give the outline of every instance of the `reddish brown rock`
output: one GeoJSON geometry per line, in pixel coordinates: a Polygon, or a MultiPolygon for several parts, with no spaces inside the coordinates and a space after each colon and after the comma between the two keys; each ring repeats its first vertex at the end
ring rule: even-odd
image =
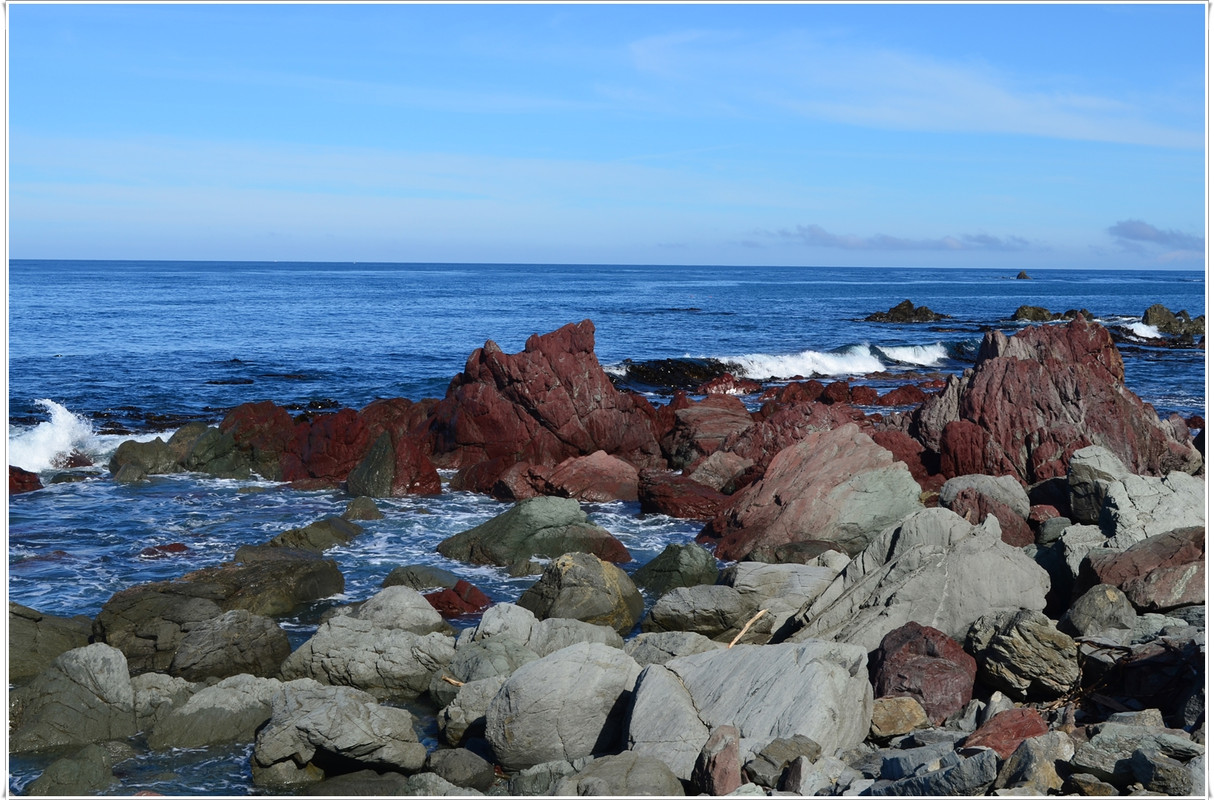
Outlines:
{"type": "Polygon", "coordinates": [[[142,549],[139,554],[141,558],[164,558],[189,552],[189,548],[184,544],[179,542],[162,545],[155,545],[142,549]]]}
{"type": "Polygon", "coordinates": [[[835,381],[826,385],[818,401],[829,404],[846,404],[852,402],[850,386],[846,381],[835,381]]]}
{"type": "Polygon", "coordinates": [[[401,437],[416,437],[420,442],[424,437],[426,425],[429,415],[438,403],[437,399],[426,399],[415,402],[404,398],[378,399],[365,407],[358,413],[373,437],[387,431],[392,433],[394,441],[401,437]]]}
{"type": "Polygon", "coordinates": [[[1028,519],[1029,525],[1035,530],[1039,529],[1041,525],[1048,520],[1062,516],[1061,512],[1054,506],[1043,504],[1038,504],[1031,507],[1028,519]]]}
{"type": "Polygon", "coordinates": [[[445,617],[457,617],[469,614],[479,613],[490,606],[492,602],[489,597],[480,590],[466,581],[461,579],[452,587],[443,589],[439,591],[423,595],[433,608],[445,617]]]}
{"type": "Polygon", "coordinates": [[[890,451],[896,460],[906,464],[912,475],[924,492],[938,492],[945,481],[944,476],[933,472],[927,462],[932,456],[922,444],[903,431],[888,429],[874,431],[870,434],[875,443],[890,451]]]}
{"type": "Polygon", "coordinates": [[[724,395],[710,395],[675,412],[675,422],[673,428],[662,441],[662,447],[672,467],[683,468],[718,450],[727,439],[748,429],[754,424],[752,417],[738,398],[724,395]]]}
{"type": "Polygon", "coordinates": [[[876,652],[873,663],[874,691],[877,697],[909,696],[919,701],[933,724],[938,725],[971,701],[977,668],[976,661],[954,640],[939,630],[913,622],[909,622],[885,635],[876,652]]]}
{"type": "Polygon", "coordinates": [[[1014,708],[998,713],[961,742],[958,747],[986,747],[994,750],[1000,759],[1007,759],[1025,739],[1041,736],[1049,731],[1048,725],[1039,712],[1030,708],[1014,708]]]}
{"type": "Polygon", "coordinates": [[[918,499],[920,490],[904,464],[895,461],[891,453],[876,444],[853,423],[833,430],[807,433],[802,440],[780,451],[771,462],[763,478],[734,495],[734,502],[727,511],[712,520],[697,539],[702,543],[717,542],[716,556],[723,560],[737,560],[750,556],[761,559],[771,557],[780,547],[796,543],[827,542],[854,555],[880,531],[921,506],[918,499]]]}
{"type": "Polygon", "coordinates": [[[862,412],[849,405],[802,402],[781,406],[768,401],[755,424],[732,435],[724,443],[722,449],[751,460],[758,475],[762,475],[776,454],[785,448],[801,440],[810,433],[831,430],[853,422],[865,429],[869,426],[862,412]]]}
{"type": "Polygon", "coordinates": [[[461,468],[498,458],[552,467],[568,458],[601,450],[641,468],[665,466],[655,433],[658,412],[641,396],[616,390],[594,354],[594,325],[588,319],[542,336],[531,335],[522,352],[508,356],[491,340],[471,354],[463,371],[453,379],[444,398],[432,410],[426,427],[435,464],[444,468],[461,468]]]}
{"type": "Polygon", "coordinates": [[[776,400],[778,404],[786,404],[816,402],[821,396],[825,388],[823,384],[815,379],[801,382],[791,382],[781,387],[774,387],[764,392],[760,399],[769,400],[776,400]]]}
{"type": "Polygon", "coordinates": [[[877,391],[871,387],[867,386],[859,386],[851,388],[851,403],[858,405],[876,405],[879,398],[877,391]]]}
{"type": "Polygon", "coordinates": [[[232,434],[237,448],[249,454],[257,471],[267,479],[276,480],[282,478],[282,462],[285,454],[295,445],[296,424],[287,411],[269,401],[264,402],[243,404],[230,411],[220,423],[219,431],[232,434]]]}
{"type": "Polygon", "coordinates": [[[689,477],[662,470],[646,470],[640,474],[639,497],[642,513],[659,513],[678,518],[708,520],[718,515],[732,502],[732,498],[717,491],[689,477]]]}
{"type": "Polygon", "coordinates": [[[727,795],[741,787],[743,782],[741,769],[740,750],[740,731],[733,725],[721,725],[712,730],[697,759],[691,775],[691,784],[703,794],[717,796],[727,795]]]}
{"type": "Polygon", "coordinates": [[[1035,536],[1027,521],[1006,504],[985,494],[974,488],[966,488],[959,491],[948,507],[972,524],[980,524],[990,513],[999,520],[1002,541],[1014,547],[1022,547],[1035,542],[1035,536]]]}
{"type": "Polygon", "coordinates": [[[725,373],[702,384],[695,389],[693,393],[705,395],[710,394],[745,395],[759,392],[762,387],[759,382],[744,378],[738,378],[729,373],[725,373]]]}
{"type": "Polygon", "coordinates": [[[1201,527],[1193,527],[1153,536],[1133,545],[1123,552],[1101,549],[1092,551],[1086,560],[1097,582],[1111,585],[1120,589],[1139,611],[1159,612],[1184,605],[1203,603],[1205,599],[1205,530],[1201,527]]]}
{"type": "Polygon", "coordinates": [[[919,387],[913,384],[907,384],[896,388],[877,398],[875,404],[883,406],[896,406],[917,405],[923,402],[928,395],[919,387]]]}
{"type": "Polygon", "coordinates": [[[43,485],[38,475],[35,473],[10,465],[9,468],[9,492],[10,496],[42,489],[43,485]]]}
{"type": "Polygon", "coordinates": [[[1192,472],[1201,467],[1201,456],[1173,422],[1160,421],[1154,409],[1124,387],[1124,363],[1106,328],[1078,317],[1069,324],[1028,327],[1010,338],[996,331],[986,334],[973,371],[961,380],[951,379],[942,393],[928,398],[915,413],[911,434],[940,454],[941,472],[948,477],[965,474],[1013,474],[1027,484],[1064,474],[1072,452],[1094,443],[1109,449],[1135,473],[1161,475],[1173,470],[1192,472]]]}
{"type": "Polygon", "coordinates": [[[547,479],[550,494],[578,499],[585,502],[636,501],[638,497],[638,470],[633,466],[600,450],[589,455],[567,459],[553,469],[547,479]]]}
{"type": "Polygon", "coordinates": [[[334,413],[317,416],[309,422],[297,423],[295,430],[295,437],[291,448],[283,457],[282,479],[286,481],[314,481],[324,485],[336,485],[345,480],[349,473],[362,461],[375,439],[356,411],[347,408],[334,413]]]}

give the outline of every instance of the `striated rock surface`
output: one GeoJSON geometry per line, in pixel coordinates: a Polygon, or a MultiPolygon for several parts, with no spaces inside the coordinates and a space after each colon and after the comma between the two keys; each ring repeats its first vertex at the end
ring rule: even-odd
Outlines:
{"type": "Polygon", "coordinates": [[[652,795],[669,797],[684,795],[683,785],[662,760],[628,751],[598,758],[577,772],[561,780],[556,786],[554,793],[559,796],[595,796],[632,797],[652,795]]]}
{"type": "Polygon", "coordinates": [[[280,665],[290,653],[290,645],[286,632],[267,617],[252,614],[245,609],[234,609],[214,618],[184,625],[182,629],[183,634],[169,666],[169,673],[195,682],[210,677],[221,678],[244,673],[262,677],[269,677],[277,673],[280,665]]]}
{"type": "Polygon", "coordinates": [[[1052,699],[1065,693],[1078,683],[1080,675],[1078,649],[1073,639],[1058,630],[1054,622],[1038,611],[1023,610],[1016,612],[1002,612],[983,617],[974,623],[966,638],[966,650],[976,655],[979,667],[979,675],[984,683],[1019,699],[1052,699]]]}
{"type": "Polygon", "coordinates": [[[1123,552],[1102,548],[1090,550],[1085,563],[1098,582],[1117,587],[1138,611],[1164,611],[1181,606],[1203,603],[1205,598],[1205,526],[1187,528],[1153,536],[1131,546],[1123,552]]]}
{"type": "Polygon", "coordinates": [[[569,458],[557,465],[547,477],[550,493],[563,497],[569,497],[584,502],[636,501],[638,497],[638,469],[630,464],[599,449],[590,455],[569,458]]]}
{"type": "Polygon", "coordinates": [[[10,681],[23,681],[37,675],[49,666],[56,657],[69,650],[86,646],[91,632],[91,621],[84,617],[68,618],[46,614],[10,601],[8,623],[8,673],[10,681]]]}

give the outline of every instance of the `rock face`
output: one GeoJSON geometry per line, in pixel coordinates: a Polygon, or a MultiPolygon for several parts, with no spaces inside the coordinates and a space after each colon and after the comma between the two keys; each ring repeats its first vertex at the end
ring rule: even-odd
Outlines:
{"type": "Polygon", "coordinates": [[[134,692],[128,672],[126,660],[121,651],[104,644],[93,644],[66,652],[55,659],[49,668],[23,687],[13,692],[11,699],[9,750],[17,753],[35,751],[66,745],[77,745],[127,738],[136,732],[134,692]]]}
{"type": "Polygon", "coordinates": [[[638,491],[642,513],[658,513],[679,518],[708,520],[720,514],[731,502],[731,498],[693,478],[661,470],[646,470],[640,477],[638,491]]]}
{"type": "Polygon", "coordinates": [[[1022,546],[1034,543],[1034,535],[1027,521],[1031,508],[1027,492],[1014,477],[1007,475],[996,477],[985,475],[968,475],[953,478],[946,482],[940,490],[939,503],[973,523],[979,523],[988,514],[994,514],[999,521],[1003,540],[1012,546],[1022,546]]]}
{"type": "Polygon", "coordinates": [[[174,654],[169,670],[170,674],[192,681],[199,681],[209,677],[224,677],[245,673],[262,677],[269,677],[276,674],[281,663],[290,653],[290,645],[286,632],[271,620],[262,616],[254,615],[243,609],[235,609],[214,618],[183,627],[183,636],[174,654]]]}
{"type": "Polygon", "coordinates": [[[1098,582],[1119,588],[1139,612],[1164,611],[1180,606],[1203,603],[1205,596],[1205,527],[1193,527],[1154,536],[1133,545],[1123,552],[1099,548],[1089,552],[1086,563],[1098,582]]]}
{"type": "Polygon", "coordinates": [[[820,596],[797,614],[790,626],[800,626],[793,639],[822,638],[859,644],[867,651],[875,649],[888,632],[911,621],[940,630],[951,637],[963,638],[973,621],[987,612],[1019,610],[1024,607],[1043,608],[1050,581],[1046,572],[1020,550],[1001,542],[997,520],[990,516],[982,525],[974,526],[944,508],[923,509],[881,533],[849,564],[820,596]]]}
{"type": "Polygon", "coordinates": [[[933,724],[938,725],[954,713],[965,707],[971,699],[977,668],[974,658],[963,650],[960,644],[940,631],[914,622],[910,622],[891,631],[882,639],[874,657],[874,692],[879,697],[908,696],[919,701],[933,724]]]}
{"type": "Polygon", "coordinates": [[[597,625],[606,625],[626,634],[638,621],[643,611],[643,599],[629,577],[622,570],[591,555],[583,553],[567,553],[552,560],[545,569],[539,581],[520,596],[518,605],[532,612],[540,619],[555,617],[579,620],[597,625]]]}
{"type": "Polygon", "coordinates": [[[1029,327],[1010,338],[998,332],[986,333],[974,369],[961,380],[951,379],[942,393],[928,398],[914,414],[911,433],[940,455],[941,471],[948,477],[977,473],[994,475],[1011,474],[1028,484],[1064,474],[1072,452],[1093,443],[1108,448],[1135,473],[1161,475],[1174,470],[1191,473],[1200,468],[1202,459],[1189,440],[1187,430],[1159,420],[1153,409],[1124,387],[1124,363],[1106,328],[1078,318],[1066,325],[1029,327]]]}
{"type": "Polygon", "coordinates": [[[711,584],[716,581],[718,572],[716,559],[704,548],[695,544],[668,544],[661,553],[634,573],[633,579],[638,586],[659,597],[672,589],[703,584],[711,584]]]}
{"type": "Polygon", "coordinates": [[[356,496],[381,497],[402,496],[412,494],[437,494],[441,492],[441,481],[434,467],[415,442],[402,436],[394,437],[388,432],[383,432],[374,442],[361,462],[349,473],[346,481],[349,493],[356,496]]]}
{"type": "Polygon", "coordinates": [[[665,796],[684,796],[684,791],[681,783],[663,761],[628,751],[596,759],[581,770],[558,783],[554,794],[561,796],[591,796],[635,797],[648,795],[665,796]]]}
{"type": "Polygon", "coordinates": [[[743,645],[680,658],[646,668],[637,682],[636,693],[628,725],[628,749],[662,759],[680,779],[688,781],[712,730],[722,725],[734,725],[740,733],[739,756],[743,764],[774,739],[803,735],[818,743],[826,754],[861,743],[868,733],[872,712],[872,688],[868,681],[865,651],[855,646],[819,641],[796,644],[770,645],[743,645]]]}
{"type": "Polygon", "coordinates": [[[705,543],[717,542],[716,556],[723,560],[739,560],[745,557],[760,560],[775,560],[780,546],[808,542],[824,542],[855,555],[879,532],[921,506],[918,500],[920,489],[903,462],[895,462],[891,453],[873,442],[852,423],[833,430],[807,434],[804,439],[779,452],[768,467],[764,478],[736,494],[732,507],[705,527],[698,540],[705,543]]]}
{"type": "Polygon", "coordinates": [[[585,502],[636,501],[638,497],[638,468],[599,449],[590,455],[570,458],[557,465],[547,478],[551,493],[564,497],[570,497],[585,502]]]}
{"type": "Polygon", "coordinates": [[[69,650],[86,646],[91,632],[91,622],[83,618],[66,618],[43,614],[33,609],[9,601],[9,619],[8,672],[10,681],[20,682],[37,675],[49,666],[56,657],[69,650]]]}
{"type": "Polygon", "coordinates": [[[640,670],[636,662],[619,650],[597,644],[580,644],[564,648],[536,661],[523,665],[508,678],[486,711],[486,736],[499,763],[506,769],[515,770],[554,760],[569,760],[617,749],[623,730],[623,720],[630,694],[640,670]]]}
{"type": "Polygon", "coordinates": [[[509,510],[480,525],[452,536],[439,543],[437,550],[444,556],[477,564],[491,564],[509,566],[526,562],[533,556],[553,558],[572,551],[589,553],[607,561],[619,563],[631,560],[631,556],[619,541],[603,528],[588,522],[577,501],[569,498],[537,497],[521,501],[509,510]]]}
{"type": "MultiPolygon", "coordinates": [[[[154,749],[186,747],[201,747],[237,741],[250,741],[259,727],[270,718],[273,699],[285,685],[273,678],[257,678],[247,675],[236,675],[199,690],[180,705],[173,708],[157,723],[148,738],[148,745],[154,749]]],[[[319,685],[312,681],[304,681],[302,685],[319,685]]]]}
{"type": "Polygon", "coordinates": [[[656,412],[641,396],[616,391],[594,354],[594,325],[588,319],[544,335],[532,335],[521,353],[507,355],[491,340],[471,354],[462,373],[453,379],[444,398],[434,408],[428,423],[435,465],[447,468],[461,468],[498,458],[552,467],[568,458],[602,450],[640,468],[665,466],[654,427],[656,412]]]}
{"type": "Polygon", "coordinates": [[[699,402],[688,403],[686,407],[675,409],[673,427],[662,440],[663,450],[672,466],[677,469],[684,468],[707,456],[719,451],[725,442],[749,429],[755,422],[739,398],[723,395],[709,395],[699,402]]]}

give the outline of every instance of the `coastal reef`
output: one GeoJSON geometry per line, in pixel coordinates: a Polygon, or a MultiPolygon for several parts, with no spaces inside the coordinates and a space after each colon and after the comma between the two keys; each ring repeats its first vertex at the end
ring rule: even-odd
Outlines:
{"type": "MultiPolygon", "coordinates": [[[[986,333],[971,368],[959,376],[910,382],[881,394],[869,386],[799,380],[763,386],[727,375],[690,374],[666,406],[616,386],[595,357],[595,326],[588,320],[528,339],[521,353],[507,354],[491,341],[474,351],[441,399],[380,399],[363,408],[294,415],[270,401],[237,406],[216,426],[188,423],[167,440],[125,441],[112,456],[109,480],[135,484],[178,472],[263,480],[349,493],[349,510],[238,549],[226,563],[118,591],[93,619],[63,619],[10,603],[10,753],[53,756],[29,794],[104,794],[133,751],[244,745],[255,791],[331,795],[1040,795],[1205,794],[1205,470],[1188,421],[1160,416],[1127,388],[1119,346],[1106,328],[1076,312],[1067,322],[986,333]],[[438,551],[468,572],[400,564],[364,602],[325,606],[303,638],[292,641],[277,619],[343,592],[345,580],[327,550],[365,534],[361,522],[383,514],[373,499],[454,491],[485,493],[503,502],[501,515],[444,539],[438,551]],[[629,550],[608,530],[589,521],[580,503],[618,501],[703,523],[696,541],[672,545],[631,575],[629,550]],[[494,603],[474,585],[485,568],[534,581],[515,601],[494,603]]],[[[1149,325],[1192,336],[1195,320],[1156,311],[1149,325]]],[[[38,491],[37,477],[10,469],[10,489],[38,491]]]]}

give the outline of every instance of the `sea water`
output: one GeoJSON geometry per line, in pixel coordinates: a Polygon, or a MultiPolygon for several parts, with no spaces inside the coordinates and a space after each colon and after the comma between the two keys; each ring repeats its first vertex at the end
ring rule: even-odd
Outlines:
{"type": "MultiPolygon", "coordinates": [[[[627,360],[712,356],[734,364],[747,377],[771,382],[803,377],[849,378],[885,389],[890,373],[957,373],[969,366],[986,329],[1019,330],[1009,318],[1020,305],[1087,310],[1123,336],[1127,386],[1165,414],[1205,415],[1204,350],[1161,348],[1157,332],[1140,321],[1150,304],[1204,313],[1204,272],[1033,270],[1028,281],[994,270],[756,267],[16,261],[9,268],[9,463],[41,473],[46,489],[9,498],[9,599],[51,614],[95,616],[112,593],[133,584],[167,579],[230,559],[236,548],[343,511],[349,499],[338,491],[301,491],[267,481],[214,479],[193,475],[158,476],[138,484],[115,484],[103,467],[122,440],[166,437],[189,419],[215,423],[239,403],[271,400],[296,412],[364,406],[378,397],[440,397],[473,350],[492,338],[506,353],[521,350],[528,336],[588,318],[596,325],[596,354],[609,373],[624,375],[627,360]],[[862,321],[906,299],[949,316],[939,323],[896,325],[862,321]],[[72,452],[87,455],[98,467],[61,469],[72,452]],[[184,543],[184,553],[166,556],[152,547],[184,543]]],[[[314,631],[318,613],[330,605],[367,599],[396,565],[432,564],[456,571],[498,601],[513,600],[535,579],[511,578],[503,570],[452,563],[434,552],[438,541],[499,514],[507,507],[485,496],[446,491],[442,495],[378,500],[386,518],[365,523],[366,533],[331,552],[346,579],[345,593],[280,621],[296,645],[314,631]]],[[[149,790],[169,794],[240,794],[252,791],[246,746],[171,754],[146,754],[119,767],[122,793],[149,790]]],[[[700,524],[640,513],[636,503],[587,504],[591,519],[616,535],[632,552],[631,572],[673,542],[693,541],[700,524]]],[[[22,757],[10,763],[10,789],[19,793],[45,767],[46,759],[22,757]]],[[[646,389],[655,404],[666,400],[660,391],[646,389]]]]}

